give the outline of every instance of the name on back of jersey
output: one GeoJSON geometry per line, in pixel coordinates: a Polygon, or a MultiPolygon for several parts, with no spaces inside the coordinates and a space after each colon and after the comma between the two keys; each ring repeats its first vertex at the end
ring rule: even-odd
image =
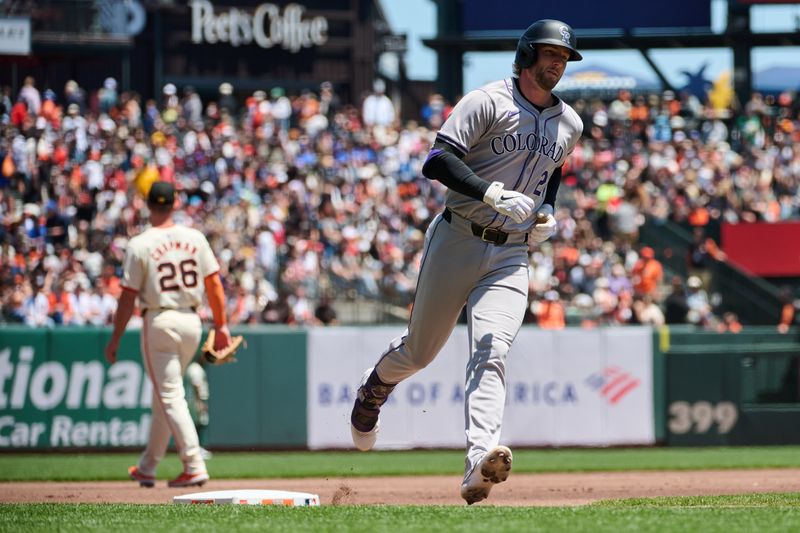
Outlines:
{"type": "Polygon", "coordinates": [[[182,251],[187,252],[192,255],[196,254],[198,250],[194,245],[188,242],[177,240],[162,243],[150,253],[150,258],[155,261],[159,260],[167,253],[171,251],[182,251]]]}

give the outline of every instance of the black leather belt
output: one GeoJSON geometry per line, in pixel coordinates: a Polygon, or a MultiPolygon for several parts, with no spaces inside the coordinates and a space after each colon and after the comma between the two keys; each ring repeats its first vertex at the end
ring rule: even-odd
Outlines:
{"type": "MultiPolygon", "coordinates": [[[[508,241],[509,233],[503,231],[495,228],[485,227],[473,222],[470,222],[471,230],[474,236],[481,238],[484,241],[499,245],[503,245],[508,241]]],[[[452,211],[448,208],[445,208],[442,217],[449,223],[451,223],[453,215],[452,211]]],[[[527,242],[527,235],[526,233],[523,242],[527,242]]]]}

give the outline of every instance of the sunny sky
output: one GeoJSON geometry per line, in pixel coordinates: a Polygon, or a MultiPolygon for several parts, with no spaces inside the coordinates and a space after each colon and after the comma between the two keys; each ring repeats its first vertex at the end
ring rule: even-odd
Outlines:
{"type": "MultiPolygon", "coordinates": [[[[436,77],[436,54],[421,43],[421,39],[432,37],[436,34],[436,8],[433,0],[381,0],[386,16],[395,32],[408,34],[409,49],[406,55],[406,64],[409,77],[413,79],[431,80],[436,77]]],[[[680,87],[687,82],[682,70],[697,71],[704,63],[708,63],[707,78],[714,79],[724,72],[732,70],[732,53],[727,49],[712,49],[654,50],[651,56],[672,84],[680,87]]],[[[477,87],[487,82],[509,76],[514,52],[468,53],[465,58],[464,84],[466,89],[477,87]]],[[[754,6],[751,10],[752,31],[798,31],[800,27],[800,3],[788,5],[754,6]]],[[[585,51],[582,66],[608,66],[645,79],[656,79],[654,74],[638,51],[585,51]]],[[[800,48],[796,47],[754,49],[752,59],[754,71],[776,66],[800,67],[800,48]]],[[[712,0],[712,30],[720,32],[724,29],[726,16],[726,0],[712,0]]],[[[391,60],[385,63],[391,69],[391,60]]]]}

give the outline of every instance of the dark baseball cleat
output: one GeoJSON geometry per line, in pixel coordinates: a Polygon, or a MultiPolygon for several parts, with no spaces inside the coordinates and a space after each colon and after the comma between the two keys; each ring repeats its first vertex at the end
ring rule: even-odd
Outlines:
{"type": "Polygon", "coordinates": [[[465,477],[461,487],[461,495],[469,505],[486,499],[493,485],[503,482],[509,477],[513,459],[511,450],[504,446],[497,446],[485,454],[472,470],[465,477]]]}
{"type": "Polygon", "coordinates": [[[141,487],[152,488],[155,484],[155,476],[146,475],[140,472],[137,466],[132,466],[128,468],[128,473],[130,478],[135,481],[138,481],[141,487]]]}
{"type": "Polygon", "coordinates": [[[362,451],[369,451],[375,444],[379,430],[379,408],[371,408],[364,404],[365,395],[364,390],[369,377],[373,370],[373,368],[367,369],[362,377],[351,414],[351,433],[354,444],[356,448],[362,451]]]}
{"type": "Polygon", "coordinates": [[[189,473],[183,472],[176,478],[168,482],[168,487],[174,488],[196,486],[203,486],[209,479],[209,475],[205,472],[189,473]]]}
{"type": "Polygon", "coordinates": [[[379,416],[380,408],[386,401],[394,386],[382,383],[372,367],[366,371],[362,377],[351,414],[351,434],[355,447],[363,452],[372,449],[377,439],[380,425],[379,416]]]}

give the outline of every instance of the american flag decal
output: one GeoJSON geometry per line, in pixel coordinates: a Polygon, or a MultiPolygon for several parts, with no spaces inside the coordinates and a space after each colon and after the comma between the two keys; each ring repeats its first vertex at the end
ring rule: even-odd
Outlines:
{"type": "Polygon", "coordinates": [[[640,380],[627,372],[623,369],[615,366],[608,366],[600,371],[589,376],[586,381],[589,386],[596,391],[612,405],[616,405],[620,400],[640,384],[640,380]]]}

